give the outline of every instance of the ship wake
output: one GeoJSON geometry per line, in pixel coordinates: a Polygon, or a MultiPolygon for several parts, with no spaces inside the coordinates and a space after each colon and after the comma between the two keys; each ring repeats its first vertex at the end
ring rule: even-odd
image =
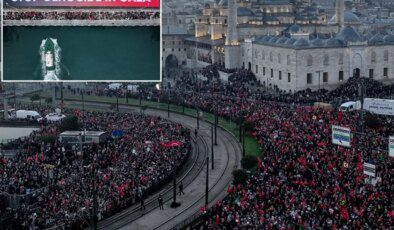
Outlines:
{"type": "Polygon", "coordinates": [[[39,52],[40,54],[41,60],[41,64],[42,80],[47,81],[58,81],[62,79],[60,78],[61,74],[60,62],[61,54],[61,49],[59,45],[58,44],[57,39],[50,38],[54,44],[54,59],[55,69],[53,70],[48,71],[46,68],[45,57],[45,45],[46,39],[43,39],[41,43],[39,52]]]}

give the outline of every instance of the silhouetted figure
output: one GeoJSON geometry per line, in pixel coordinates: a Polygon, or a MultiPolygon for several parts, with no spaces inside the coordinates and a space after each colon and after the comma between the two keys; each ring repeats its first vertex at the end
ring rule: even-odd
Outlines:
{"type": "Polygon", "coordinates": [[[143,197],[141,195],[140,201],[141,207],[140,208],[141,210],[145,210],[146,209],[145,206],[143,197]]]}
{"type": "Polygon", "coordinates": [[[160,210],[163,210],[164,209],[163,204],[163,199],[161,194],[160,194],[158,199],[159,205],[160,210]]]}
{"type": "Polygon", "coordinates": [[[179,193],[177,194],[181,195],[184,195],[185,193],[183,191],[183,184],[181,181],[178,187],[179,189],[179,193]]]}

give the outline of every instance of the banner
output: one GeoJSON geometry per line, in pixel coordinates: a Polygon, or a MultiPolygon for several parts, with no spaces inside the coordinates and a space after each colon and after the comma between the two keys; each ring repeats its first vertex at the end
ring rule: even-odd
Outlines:
{"type": "Polygon", "coordinates": [[[392,137],[389,137],[389,155],[390,157],[394,157],[394,136],[390,136],[392,137]]]}
{"type": "Polygon", "coordinates": [[[348,147],[352,146],[351,145],[351,132],[349,128],[342,127],[333,125],[332,128],[332,143],[338,145],[348,147]]]}
{"type": "Polygon", "coordinates": [[[366,163],[364,163],[363,166],[363,170],[364,174],[372,177],[376,177],[376,166],[372,164],[366,163]]]}
{"type": "Polygon", "coordinates": [[[160,0],[4,0],[4,7],[104,7],[121,8],[125,7],[126,8],[160,8],[160,0]]]}
{"type": "Polygon", "coordinates": [[[389,115],[394,116],[394,100],[382,99],[365,98],[364,100],[364,104],[363,108],[369,112],[381,115],[389,115]]]}

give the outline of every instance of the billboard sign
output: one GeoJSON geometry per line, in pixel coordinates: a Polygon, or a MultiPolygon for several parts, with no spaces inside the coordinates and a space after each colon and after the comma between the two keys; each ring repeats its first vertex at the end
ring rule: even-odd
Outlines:
{"type": "Polygon", "coordinates": [[[390,136],[392,137],[389,137],[389,155],[390,157],[394,157],[394,136],[390,136]]]}
{"type": "Polygon", "coordinates": [[[381,99],[365,98],[364,101],[364,109],[372,113],[378,114],[381,115],[389,115],[394,116],[394,100],[385,99],[381,99]]]}
{"type": "Polygon", "coordinates": [[[4,7],[9,7],[7,6],[14,7],[96,7],[125,8],[160,8],[160,0],[4,0],[4,7]]]}
{"type": "Polygon", "coordinates": [[[376,177],[376,166],[372,164],[366,163],[364,163],[363,166],[363,170],[364,174],[372,177],[376,177]]]}
{"type": "Polygon", "coordinates": [[[338,145],[348,147],[352,146],[351,145],[351,132],[349,128],[332,125],[332,143],[338,145]]]}

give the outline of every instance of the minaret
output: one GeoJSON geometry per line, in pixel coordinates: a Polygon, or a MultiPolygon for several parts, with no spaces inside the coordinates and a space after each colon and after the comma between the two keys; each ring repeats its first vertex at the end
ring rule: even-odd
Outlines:
{"type": "Polygon", "coordinates": [[[345,7],[344,0],[336,0],[336,4],[335,8],[336,14],[336,22],[340,27],[340,28],[344,27],[344,19],[345,7]]]}
{"type": "Polygon", "coordinates": [[[226,45],[238,45],[238,41],[237,24],[237,4],[236,0],[228,0],[228,14],[227,25],[228,23],[227,30],[226,45]]]}
{"type": "Polygon", "coordinates": [[[225,44],[225,67],[229,69],[239,68],[240,66],[240,49],[238,37],[237,26],[237,0],[228,0],[228,5],[227,28],[227,34],[225,44]]]}

